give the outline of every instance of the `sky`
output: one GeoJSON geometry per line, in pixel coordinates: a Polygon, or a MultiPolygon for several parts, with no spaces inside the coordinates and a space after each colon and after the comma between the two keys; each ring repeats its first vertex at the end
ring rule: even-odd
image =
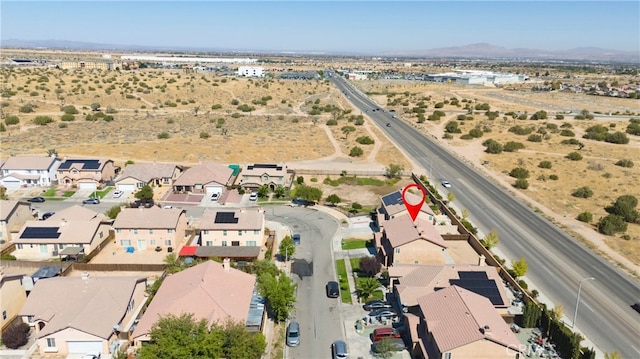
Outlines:
{"type": "Polygon", "coordinates": [[[1,0],[0,5],[0,38],[26,40],[60,40],[125,45],[198,48],[218,50],[373,53],[399,51],[415,51],[482,43],[508,48],[524,48],[554,51],[585,47],[596,47],[613,50],[640,52],[640,1],[425,1],[67,1],[33,1],[1,0]]]}

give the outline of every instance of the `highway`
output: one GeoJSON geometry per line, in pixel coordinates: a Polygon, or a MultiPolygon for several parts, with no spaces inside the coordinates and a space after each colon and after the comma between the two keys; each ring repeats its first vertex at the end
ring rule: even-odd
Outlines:
{"type": "Polygon", "coordinates": [[[338,75],[333,74],[329,78],[353,104],[366,113],[392,141],[417,163],[429,172],[433,184],[437,186],[442,178],[452,183],[456,207],[468,209],[472,223],[485,233],[496,228],[500,238],[499,249],[505,255],[508,262],[524,257],[529,265],[526,280],[531,283],[552,303],[563,307],[565,322],[572,327],[579,283],[590,276],[596,279],[583,282],[577,319],[577,328],[600,350],[607,353],[617,350],[623,358],[640,358],[640,315],[629,306],[640,299],[640,287],[638,282],[606,261],[523,203],[437,143],[434,139],[422,134],[403,121],[394,119],[385,111],[369,111],[381,107],[338,75]]]}

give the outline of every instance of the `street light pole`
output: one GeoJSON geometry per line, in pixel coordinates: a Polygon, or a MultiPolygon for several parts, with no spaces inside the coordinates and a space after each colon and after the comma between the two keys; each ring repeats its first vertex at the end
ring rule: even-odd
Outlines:
{"type": "Polygon", "coordinates": [[[578,310],[579,303],[582,285],[583,285],[585,281],[590,280],[595,280],[595,278],[591,277],[590,277],[582,279],[579,283],[579,286],[577,294],[576,304],[575,309],[572,327],[573,329],[574,327],[575,329],[578,310]]]}

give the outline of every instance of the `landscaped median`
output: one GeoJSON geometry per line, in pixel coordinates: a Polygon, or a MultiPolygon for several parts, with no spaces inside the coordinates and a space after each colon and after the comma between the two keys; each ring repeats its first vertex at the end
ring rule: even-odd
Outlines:
{"type": "Polygon", "coordinates": [[[340,288],[340,296],[342,302],[348,304],[352,304],[351,292],[348,280],[345,261],[344,259],[336,260],[336,271],[340,288]]]}

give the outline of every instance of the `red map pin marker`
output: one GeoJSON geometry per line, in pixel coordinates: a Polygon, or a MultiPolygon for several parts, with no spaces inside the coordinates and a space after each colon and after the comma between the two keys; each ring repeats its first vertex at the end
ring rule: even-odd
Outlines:
{"type": "Polygon", "coordinates": [[[414,223],[419,213],[426,198],[426,193],[424,189],[419,185],[414,183],[415,184],[410,184],[405,187],[402,192],[402,199],[414,223]],[[422,194],[422,197],[419,203],[414,204],[409,202],[406,197],[406,193],[408,189],[413,187],[418,188],[422,194]]]}

